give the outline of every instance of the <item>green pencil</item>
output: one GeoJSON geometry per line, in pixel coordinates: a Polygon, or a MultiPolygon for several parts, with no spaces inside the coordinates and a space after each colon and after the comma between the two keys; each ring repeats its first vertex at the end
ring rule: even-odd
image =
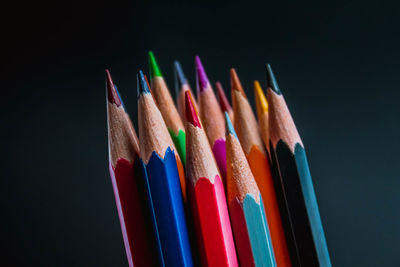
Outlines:
{"type": "Polygon", "coordinates": [[[155,101],[161,113],[169,132],[180,158],[178,164],[178,170],[180,166],[182,170],[180,173],[180,177],[183,195],[186,201],[186,191],[185,180],[183,170],[183,166],[185,166],[186,162],[186,138],[185,129],[183,123],[172,98],[153,53],[150,50],[149,54],[149,61],[150,73],[151,87],[155,101]]]}

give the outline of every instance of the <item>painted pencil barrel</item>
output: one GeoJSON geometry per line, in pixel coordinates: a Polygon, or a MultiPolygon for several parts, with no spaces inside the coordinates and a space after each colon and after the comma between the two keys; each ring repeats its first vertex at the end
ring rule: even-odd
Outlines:
{"type": "Polygon", "coordinates": [[[149,229],[150,216],[143,191],[144,190],[142,172],[138,159],[131,163],[125,159],[118,159],[115,169],[110,162],[109,169],[119,218],[127,257],[129,266],[158,266],[157,257],[154,257],[156,252],[154,249],[154,236],[151,227],[149,229]]]}
{"type": "Polygon", "coordinates": [[[280,176],[289,222],[292,228],[293,240],[295,243],[299,264],[303,266],[331,266],[331,264],[320,216],[311,177],[304,149],[300,144],[296,144],[294,155],[285,142],[281,141],[278,142],[275,151],[275,156],[279,167],[280,176]]]}
{"type": "Polygon", "coordinates": [[[271,267],[276,266],[276,263],[273,250],[267,222],[261,197],[257,202],[252,195],[247,195],[241,204],[239,198],[234,198],[229,204],[229,209],[231,216],[232,224],[236,245],[238,249],[238,253],[241,266],[260,266],[271,267]]]}
{"type": "Polygon", "coordinates": [[[226,171],[227,173],[226,164],[226,149],[225,140],[221,139],[217,139],[214,144],[212,148],[213,153],[218,167],[223,180],[225,181],[226,177],[226,171]]]}
{"type": "Polygon", "coordinates": [[[166,266],[192,266],[193,264],[185,216],[177,166],[174,152],[169,148],[166,150],[164,160],[155,152],[152,153],[147,165],[142,162],[146,175],[145,179],[147,187],[148,198],[151,206],[155,235],[158,242],[159,253],[161,265],[166,266]]]}
{"type": "Polygon", "coordinates": [[[198,240],[202,264],[205,266],[238,266],[236,254],[229,217],[224,190],[224,186],[219,175],[214,178],[214,185],[208,178],[200,178],[194,187],[192,183],[188,183],[190,195],[189,197],[192,204],[192,208],[195,218],[196,231],[198,240]]]}
{"type": "Polygon", "coordinates": [[[278,267],[286,267],[291,266],[290,256],[288,250],[284,231],[278,204],[276,191],[271,173],[269,161],[266,155],[259,150],[257,146],[253,146],[250,152],[247,156],[248,161],[253,174],[261,194],[268,224],[276,261],[278,267]]]}

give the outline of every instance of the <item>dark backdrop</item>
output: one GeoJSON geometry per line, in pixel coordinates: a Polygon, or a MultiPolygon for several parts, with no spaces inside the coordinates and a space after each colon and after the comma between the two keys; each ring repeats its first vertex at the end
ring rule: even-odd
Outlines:
{"type": "Polygon", "coordinates": [[[211,82],[219,80],[229,89],[229,68],[235,66],[250,100],[253,104],[252,80],[259,78],[265,88],[264,62],[271,63],[308,152],[313,179],[333,266],[399,266],[400,219],[399,174],[399,74],[399,6],[381,1],[310,2],[265,1],[261,4],[248,1],[219,3],[207,2],[188,3],[177,1],[170,3],[146,1],[118,4],[114,2],[90,4],[54,1],[50,4],[19,4],[3,9],[3,29],[2,43],[6,48],[2,62],[7,70],[2,73],[1,135],[2,173],[0,181],[2,260],[10,265],[95,266],[127,266],[108,168],[104,69],[109,67],[130,114],[137,126],[136,93],[136,72],[140,69],[148,70],[146,52],[153,50],[170,87],[173,88],[172,61],[179,58],[194,87],[194,55],[200,55],[211,82]]]}

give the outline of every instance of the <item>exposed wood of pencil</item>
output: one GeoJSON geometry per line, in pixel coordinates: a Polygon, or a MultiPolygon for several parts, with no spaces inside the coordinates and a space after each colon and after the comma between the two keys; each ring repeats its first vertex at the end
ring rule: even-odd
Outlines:
{"type": "Polygon", "coordinates": [[[185,92],[186,114],[187,121],[185,122],[187,134],[187,163],[186,167],[187,175],[189,181],[188,186],[189,198],[192,205],[192,209],[202,262],[206,266],[238,266],[237,259],[226,202],[226,200],[222,182],[216,165],[205,133],[198,118],[190,99],[190,91],[185,92]]]}
{"type": "Polygon", "coordinates": [[[249,103],[239,79],[234,69],[231,72],[232,94],[234,113],[236,114],[235,129],[246,156],[255,179],[260,190],[265,208],[276,260],[278,266],[291,266],[289,252],[287,247],[286,240],[281,218],[269,162],[260,133],[255,116],[249,103]]]}
{"type": "Polygon", "coordinates": [[[271,162],[275,161],[276,167],[279,171],[280,179],[291,231],[296,248],[299,261],[302,266],[331,266],[330,258],[326,242],[312,181],[304,148],[291,115],[273,74],[271,67],[267,64],[267,79],[268,83],[267,96],[269,107],[269,114],[271,162]]]}
{"type": "Polygon", "coordinates": [[[248,101],[245,93],[237,75],[234,69],[231,69],[232,100],[234,112],[236,115],[236,119],[234,123],[236,131],[242,146],[247,156],[254,145],[258,147],[261,152],[265,153],[257,122],[251,107],[248,101]]]}
{"type": "Polygon", "coordinates": [[[217,93],[217,97],[221,108],[223,112],[228,112],[228,114],[233,124],[234,120],[234,113],[232,108],[227,98],[221,83],[220,82],[216,82],[217,93]]]}
{"type": "Polygon", "coordinates": [[[182,121],[184,121],[185,117],[185,93],[188,89],[189,90],[193,99],[193,103],[197,110],[197,103],[194,96],[189,83],[186,78],[186,77],[183,72],[182,68],[179,62],[175,60],[174,64],[175,82],[176,101],[178,113],[180,114],[182,121]]]}
{"type": "Polygon", "coordinates": [[[151,69],[157,68],[158,69],[156,73],[152,72],[151,83],[151,87],[155,100],[164,120],[167,127],[175,133],[175,135],[178,135],[180,130],[184,131],[184,127],[180,116],[176,108],[172,97],[163,77],[157,66],[153,65],[158,63],[156,63],[154,57],[151,53],[150,60],[151,69]]]}
{"type": "Polygon", "coordinates": [[[143,178],[138,164],[139,156],[139,149],[137,136],[130,119],[121,102],[120,97],[113,84],[109,71],[106,69],[107,80],[106,84],[107,88],[107,99],[108,131],[110,163],[110,173],[123,237],[129,266],[155,266],[157,263],[156,252],[153,248],[155,244],[154,237],[150,225],[150,218],[142,188],[143,178]]]}
{"type": "Polygon", "coordinates": [[[140,148],[142,159],[147,163],[153,151],[155,151],[159,156],[163,158],[167,147],[169,146],[175,153],[183,197],[186,202],[186,182],[183,165],[180,159],[161,114],[152,97],[151,94],[141,94],[139,101],[139,126],[139,136],[141,136],[140,148]],[[142,113],[150,114],[148,116],[143,116],[142,113]]]}

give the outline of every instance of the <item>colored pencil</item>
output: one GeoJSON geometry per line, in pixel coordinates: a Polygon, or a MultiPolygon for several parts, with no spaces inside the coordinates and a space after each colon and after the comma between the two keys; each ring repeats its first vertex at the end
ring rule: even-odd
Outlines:
{"type": "MultiPolygon", "coordinates": [[[[180,63],[179,61],[175,61],[174,64],[174,73],[176,101],[177,109],[183,121],[185,118],[185,91],[188,90],[191,92],[192,99],[193,97],[194,96],[189,83],[184,73],[180,63]]],[[[194,101],[193,103],[197,110],[197,103],[195,99],[193,99],[194,101]]]]}
{"type": "Polygon", "coordinates": [[[152,94],[155,100],[164,120],[166,125],[167,125],[168,131],[174,143],[178,153],[177,155],[177,161],[182,191],[185,202],[186,200],[186,181],[183,166],[185,166],[186,155],[185,144],[185,132],[183,123],[175,106],[172,98],[160,70],[153,53],[150,50],[149,54],[150,76],[151,82],[152,94]]]}
{"type": "Polygon", "coordinates": [[[221,83],[220,82],[216,82],[217,94],[217,98],[219,102],[222,112],[228,112],[228,114],[232,123],[234,123],[234,112],[227,98],[221,83]]]}
{"type": "Polygon", "coordinates": [[[144,187],[144,180],[140,166],[139,155],[139,145],[137,136],[129,117],[124,108],[122,100],[117,90],[112,81],[110,73],[106,69],[107,106],[108,128],[109,169],[120,223],[127,257],[129,266],[158,266],[156,254],[154,235],[151,228],[151,218],[143,191],[144,187]]]}
{"type": "Polygon", "coordinates": [[[222,178],[224,182],[226,178],[226,159],[225,136],[225,130],[224,117],[211,86],[199,57],[197,55],[195,59],[196,67],[196,74],[198,98],[198,102],[201,121],[204,126],[204,130],[206,133],[222,178]]]}
{"type": "Polygon", "coordinates": [[[194,222],[196,230],[202,263],[205,266],[238,266],[237,258],[230,223],[224,190],[224,186],[210,148],[207,138],[191,100],[190,91],[185,91],[185,98],[186,121],[185,123],[187,135],[187,162],[186,169],[188,181],[188,197],[191,204],[194,222]]]}
{"type": "Polygon", "coordinates": [[[235,120],[234,125],[239,139],[248,162],[262,196],[263,202],[265,209],[276,260],[278,267],[291,266],[290,257],[286,243],[286,239],[282,223],[280,214],[268,157],[263,144],[255,116],[235,70],[231,68],[231,81],[233,109],[235,114],[235,120]]]}
{"type": "Polygon", "coordinates": [[[291,229],[287,233],[292,235],[291,241],[294,241],[297,252],[299,265],[304,266],[331,266],[331,263],[322,225],[315,194],[304,147],[282,94],[279,88],[271,68],[267,63],[267,80],[268,84],[267,93],[269,108],[269,150],[272,164],[279,172],[281,184],[287,216],[291,229]]]}
{"type": "Polygon", "coordinates": [[[145,175],[145,183],[147,186],[148,199],[151,207],[155,234],[158,244],[161,265],[166,266],[191,266],[193,265],[185,216],[182,196],[176,159],[175,154],[175,148],[161,114],[156,105],[150,93],[149,88],[141,70],[138,74],[138,103],[140,150],[141,160],[145,175]]]}
{"type": "Polygon", "coordinates": [[[256,106],[258,121],[260,129],[261,136],[265,146],[268,150],[269,146],[269,119],[268,106],[268,102],[259,82],[258,80],[254,81],[254,94],[256,106]]]}
{"type": "Polygon", "coordinates": [[[261,195],[237,136],[229,118],[229,114],[225,112],[226,128],[227,164],[227,198],[236,246],[238,250],[239,260],[241,266],[276,266],[271,240],[261,195]]]}

